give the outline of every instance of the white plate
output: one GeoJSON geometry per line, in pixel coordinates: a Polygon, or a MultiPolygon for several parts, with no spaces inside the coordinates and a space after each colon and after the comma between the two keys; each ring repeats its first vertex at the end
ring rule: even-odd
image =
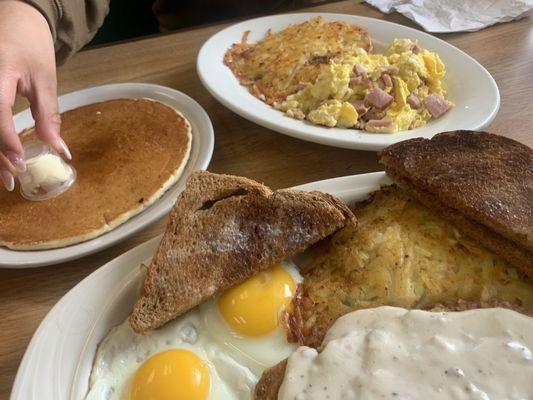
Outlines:
{"type": "Polygon", "coordinates": [[[201,81],[210,93],[224,105],[236,113],[249,120],[272,130],[301,139],[322,144],[346,148],[368,150],[378,150],[396,142],[415,137],[431,137],[437,133],[450,130],[463,129],[475,130],[484,128],[493,120],[499,108],[500,97],[497,85],[489,72],[475,60],[457,48],[424,32],[400,25],[380,20],[350,15],[323,13],[300,13],[279,15],[250,20],[234,25],[219,32],[210,38],[200,50],[197,62],[197,68],[201,81]],[[304,121],[299,121],[288,117],[251,95],[245,87],[241,86],[230,70],[223,63],[223,57],[227,49],[234,43],[240,42],[244,31],[250,30],[249,41],[254,42],[262,39],[270,28],[275,32],[281,30],[290,24],[303,22],[315,16],[321,16],[326,20],[339,20],[361,25],[367,28],[371,34],[376,52],[380,52],[396,38],[407,38],[418,41],[421,46],[439,54],[447,68],[446,80],[450,99],[455,103],[455,107],[438,120],[430,122],[426,126],[398,134],[387,134],[365,133],[361,131],[317,126],[304,121]]]}
{"type": "MultiPolygon", "coordinates": [[[[156,202],[139,214],[111,231],[91,240],[63,248],[33,251],[15,251],[0,247],[0,268],[24,268],[41,266],[60,263],[87,255],[99,251],[125,239],[149,224],[157,220],[170,211],[179,193],[183,190],[186,179],[193,171],[206,169],[211,159],[214,143],[214,134],[211,122],[207,114],[199,104],[191,98],[180,92],[170,88],[152,84],[124,83],[99,86],[70,93],[59,97],[59,106],[61,112],[92,103],[118,98],[148,98],[157,100],[178,110],[190,121],[192,128],[192,144],[190,157],[184,170],[182,177],[156,202]]],[[[14,116],[15,125],[17,132],[34,125],[29,109],[14,116]]]]}
{"type": "MultiPolygon", "coordinates": [[[[20,365],[10,399],[15,400],[82,400],[87,391],[90,372],[97,344],[103,339],[111,327],[115,326],[126,319],[135,301],[140,283],[140,275],[139,264],[153,256],[161,237],[157,237],[118,257],[97,270],[82,281],[70,291],[55,305],[42,322],[32,339],[20,365]]],[[[372,191],[392,181],[382,172],[344,177],[311,183],[297,187],[299,189],[324,191],[338,196],[348,203],[364,199],[372,191]]]]}

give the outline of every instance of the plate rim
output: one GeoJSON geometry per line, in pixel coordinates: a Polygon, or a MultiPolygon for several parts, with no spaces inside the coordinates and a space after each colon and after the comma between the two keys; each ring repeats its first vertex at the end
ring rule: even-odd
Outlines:
{"type": "MultiPolygon", "coordinates": [[[[488,114],[476,124],[460,129],[480,130],[488,126],[495,118],[499,110],[501,102],[501,95],[497,84],[494,78],[486,68],[474,58],[459,48],[441,39],[426,32],[407,26],[381,19],[349,14],[321,12],[294,12],[267,16],[250,19],[233,24],[215,33],[206,40],[199,51],[196,64],[197,73],[202,84],[211,95],[224,106],[249,121],[279,133],[302,140],[325,145],[343,148],[374,151],[380,150],[391,144],[416,137],[423,137],[430,138],[439,132],[425,133],[432,130],[426,125],[411,132],[407,131],[396,134],[373,134],[358,130],[350,130],[350,135],[358,135],[362,138],[339,138],[328,136],[326,131],[339,130],[341,128],[329,128],[312,125],[309,129],[320,128],[321,134],[305,132],[305,128],[293,128],[284,123],[265,119],[244,107],[234,101],[228,100],[227,95],[220,92],[216,86],[209,83],[206,61],[213,60],[208,54],[208,50],[211,43],[228,33],[240,29],[244,32],[246,26],[260,22],[295,16],[309,19],[313,17],[352,19],[357,20],[352,23],[363,25],[365,21],[381,24],[385,27],[392,27],[406,30],[418,37],[435,42],[464,57],[481,72],[494,98],[488,114]],[[367,142],[372,138],[379,138],[374,142],[367,142]]],[[[286,117],[281,111],[275,110],[280,113],[280,117],[286,117]]],[[[226,68],[221,59],[218,63],[226,68]]],[[[261,102],[266,107],[273,107],[261,102]]],[[[239,82],[235,81],[238,86],[242,86],[239,82]]],[[[254,99],[259,100],[249,94],[254,99]]]]}
{"type": "MultiPolygon", "coordinates": [[[[168,194],[173,190],[183,189],[187,177],[194,171],[207,169],[213,154],[215,138],[213,125],[207,112],[196,100],[184,93],[173,88],[156,84],[131,82],[121,82],[94,86],[62,94],[57,100],[76,102],[78,107],[96,102],[120,98],[139,98],[141,97],[125,96],[124,92],[130,90],[137,90],[143,93],[142,97],[157,100],[167,105],[162,98],[155,98],[157,92],[163,97],[167,97],[177,101],[187,102],[200,117],[194,121],[188,116],[191,125],[195,125],[197,120],[200,125],[205,125],[206,131],[199,132],[192,131],[191,155],[184,167],[184,171],[178,180],[165,191],[161,197],[148,207],[128,220],[109,231],[92,239],[64,247],[44,250],[14,250],[4,247],[0,247],[0,254],[4,252],[13,253],[12,257],[18,259],[5,261],[0,259],[0,269],[19,269],[43,267],[52,267],[58,264],[78,259],[103,250],[127,239],[142,229],[158,220],[169,212],[174,202],[169,202],[159,210],[155,210],[155,206],[161,203],[168,194]],[[85,100],[91,95],[105,97],[105,100],[89,101],[85,100]],[[134,221],[141,216],[146,216],[147,211],[153,214],[145,221],[134,221]],[[60,254],[43,259],[43,255],[52,254],[48,252],[59,252],[60,254]],[[117,236],[107,237],[122,228],[123,232],[117,236]],[[195,159],[191,160],[196,148],[198,152],[195,159]],[[195,140],[200,142],[195,146],[195,140]],[[79,99],[71,100],[77,96],[79,99]],[[193,168],[189,171],[185,171],[189,168],[193,168]]],[[[21,124],[20,120],[31,117],[30,110],[27,108],[14,115],[13,120],[16,125],[21,124]]],[[[67,107],[60,112],[72,109],[67,107]]],[[[21,133],[21,129],[17,129],[17,133],[21,133]]]]}
{"type": "MultiPolygon", "coordinates": [[[[147,241],[136,246],[104,264],[80,281],[58,300],[45,316],[34,333],[26,349],[19,365],[10,395],[10,400],[52,400],[48,398],[39,398],[35,397],[35,377],[44,374],[43,370],[35,360],[40,350],[46,349],[52,353],[53,348],[45,339],[55,341],[54,343],[63,342],[63,338],[57,337],[50,339],[50,327],[62,317],[63,307],[74,303],[73,298],[83,298],[85,287],[98,282],[101,277],[111,273],[120,274],[120,276],[114,284],[125,281],[136,270],[143,259],[135,259],[135,263],[128,264],[124,261],[138,254],[140,256],[151,248],[155,251],[163,235],[159,235],[147,241]]],[[[363,196],[385,184],[391,184],[391,180],[384,171],[370,173],[351,175],[311,182],[293,187],[293,189],[304,190],[320,190],[341,196],[345,193],[361,192],[363,196]]],[[[69,386],[65,391],[70,396],[75,389],[73,386],[78,376],[77,368],[73,373],[69,386]]],[[[48,369],[44,371],[50,375],[47,381],[53,381],[58,366],[48,365],[48,369]]],[[[83,333],[85,346],[95,326],[87,326],[88,331],[83,333]]],[[[63,393],[58,393],[54,400],[67,400],[63,393]]],[[[81,347],[76,357],[80,357],[85,348],[81,347]]],[[[106,303],[110,301],[112,296],[108,294],[106,303]]],[[[56,388],[60,386],[58,382],[54,382],[56,388]]],[[[51,363],[48,357],[44,362],[51,363]]],[[[61,331],[61,326],[56,328],[61,331]]],[[[101,317],[96,317],[97,321],[101,317]]]]}

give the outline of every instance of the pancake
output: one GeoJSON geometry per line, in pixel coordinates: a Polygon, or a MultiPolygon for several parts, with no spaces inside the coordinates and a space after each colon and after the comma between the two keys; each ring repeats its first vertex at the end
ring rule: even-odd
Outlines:
{"type": "MultiPolygon", "coordinates": [[[[142,211],[165,193],[180,177],[189,157],[192,139],[190,123],[179,112],[161,103],[147,99],[118,99],[88,105],[63,113],[61,134],[71,150],[73,158],[71,163],[77,171],[77,180],[70,189],[58,197],[42,202],[31,202],[22,197],[17,187],[13,192],[0,191],[0,245],[17,250],[28,250],[58,248],[89,240],[113,229],[142,211]]],[[[32,128],[20,134],[23,142],[36,136],[32,128]]]]}

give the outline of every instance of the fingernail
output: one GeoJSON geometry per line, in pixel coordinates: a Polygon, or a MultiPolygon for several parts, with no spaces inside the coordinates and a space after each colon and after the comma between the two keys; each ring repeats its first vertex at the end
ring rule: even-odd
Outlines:
{"type": "Polygon", "coordinates": [[[16,172],[18,173],[22,173],[26,171],[26,164],[23,158],[18,155],[19,154],[13,153],[8,153],[6,156],[13,166],[16,172]]]}
{"type": "Polygon", "coordinates": [[[0,173],[3,183],[6,189],[10,192],[14,190],[15,184],[13,175],[8,171],[4,170],[3,169],[0,173]]]}
{"type": "Polygon", "coordinates": [[[62,150],[62,152],[68,160],[72,160],[72,157],[70,151],[62,138],[59,138],[57,141],[58,144],[62,150]]]}

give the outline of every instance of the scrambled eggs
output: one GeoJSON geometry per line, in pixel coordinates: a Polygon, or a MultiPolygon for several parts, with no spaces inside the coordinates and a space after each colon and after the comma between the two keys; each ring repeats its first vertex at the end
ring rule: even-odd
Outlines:
{"type": "Polygon", "coordinates": [[[438,118],[451,107],[452,103],[445,99],[446,93],[443,87],[443,80],[445,76],[445,67],[438,54],[418,47],[416,43],[408,39],[395,39],[384,54],[372,54],[361,48],[357,48],[352,55],[345,55],[339,58],[333,57],[323,64],[316,80],[312,83],[304,83],[302,89],[286,97],[285,101],[273,105],[284,112],[289,116],[298,119],[306,119],[315,124],[334,127],[363,129],[372,132],[393,133],[422,126],[432,118],[438,118]]]}

